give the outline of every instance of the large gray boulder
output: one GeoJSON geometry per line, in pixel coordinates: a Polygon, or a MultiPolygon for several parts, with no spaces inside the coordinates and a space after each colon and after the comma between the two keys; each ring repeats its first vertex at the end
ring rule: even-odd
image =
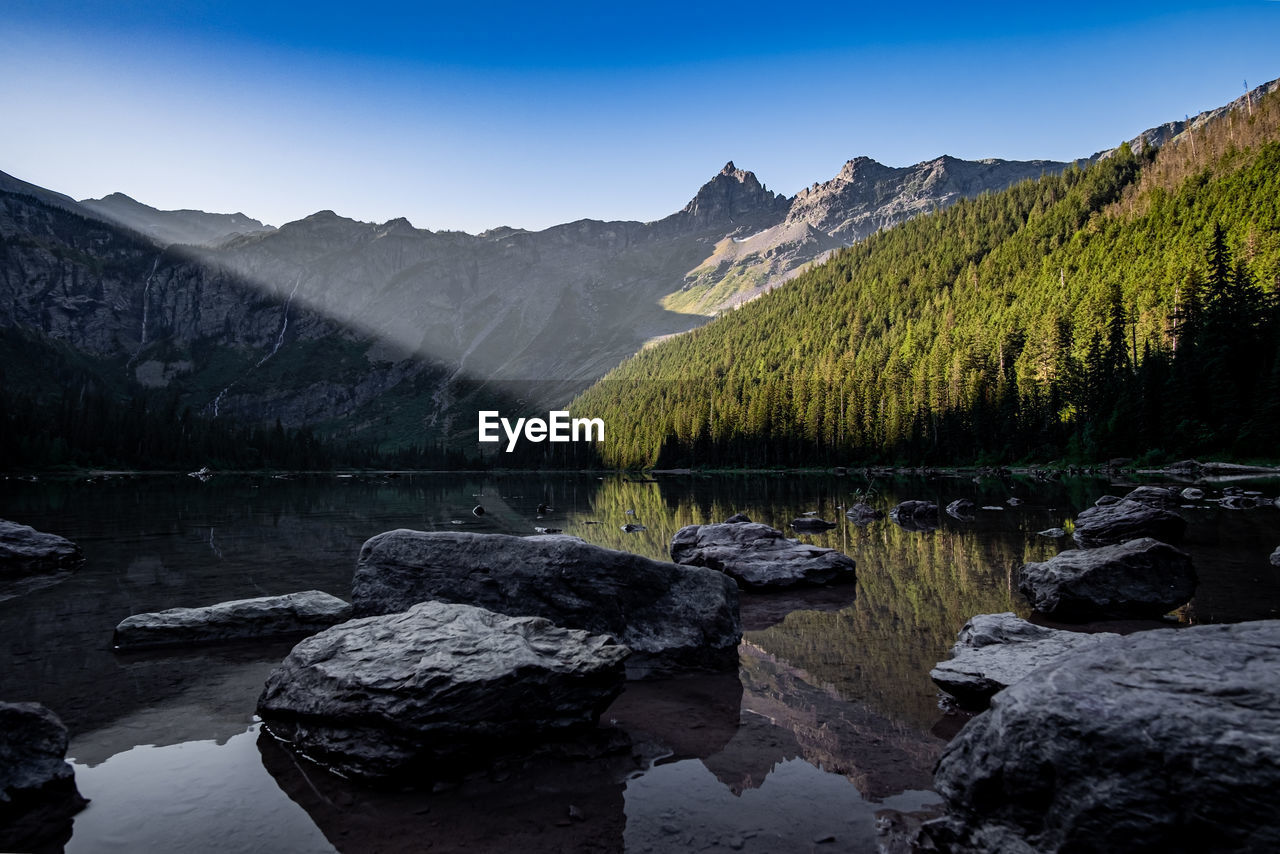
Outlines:
{"type": "Polygon", "coordinates": [[[570,536],[515,536],[458,532],[423,532],[401,529],[374,536],[363,545],[353,583],[353,605],[358,616],[399,612],[428,599],[471,604],[506,614],[545,617],[559,625],[614,636],[634,652],[627,669],[634,678],[691,669],[736,669],[741,635],[737,585],[728,575],[705,568],[675,565],[592,545],[570,536]]]}
{"type": "Polygon", "coordinates": [[[0,851],[44,850],[47,844],[61,850],[60,843],[70,837],[71,819],[88,802],[78,793],[72,766],[64,760],[69,740],[67,729],[52,711],[36,703],[16,703],[0,702],[0,851]]]}
{"type": "Polygon", "coordinates": [[[744,588],[755,590],[777,589],[799,585],[820,585],[855,581],[855,561],[834,549],[801,544],[768,525],[754,523],[688,525],[675,534],[670,545],[670,553],[674,562],[681,565],[705,567],[727,573],[744,588]]]}
{"type": "Polygon", "coordinates": [[[1169,543],[1181,539],[1186,527],[1186,522],[1181,516],[1168,510],[1150,506],[1133,500],[1121,499],[1113,503],[1088,508],[1081,512],[1075,521],[1074,538],[1080,546],[1087,548],[1118,543],[1142,537],[1152,537],[1169,543]]]}
{"type": "Polygon", "coordinates": [[[1020,571],[1018,588],[1038,612],[1065,620],[1117,619],[1158,617],[1186,603],[1194,595],[1198,579],[1190,557],[1174,547],[1150,538],[1143,538],[1112,546],[1064,551],[1044,562],[1024,564],[1020,571]]]}
{"type": "Polygon", "coordinates": [[[71,569],[83,562],[83,555],[78,545],[60,536],[36,530],[32,527],[0,519],[0,577],[7,575],[22,575],[71,569]]]}
{"type": "Polygon", "coordinates": [[[352,617],[351,605],[318,589],[281,595],[229,601],[209,606],[190,608],[176,608],[130,616],[118,624],[115,630],[113,644],[119,650],[161,646],[211,643],[286,637],[314,633],[352,617]]]}
{"type": "Polygon", "coordinates": [[[404,613],[354,619],[301,641],[268,678],[257,708],[271,732],[305,755],[340,772],[365,778],[436,777],[477,765],[494,756],[593,729],[599,714],[623,690],[627,649],[607,636],[564,628],[538,617],[512,617],[468,605],[429,601],[414,606],[404,613]]]}
{"type": "Polygon", "coordinates": [[[960,706],[969,709],[985,709],[994,694],[1015,683],[1037,668],[1054,661],[1063,655],[1106,639],[1119,637],[1111,633],[1084,633],[1038,626],[1005,611],[1005,613],[976,615],[968,621],[958,634],[951,659],[939,662],[929,673],[933,681],[957,700],[960,706]]]}
{"type": "Polygon", "coordinates": [[[1141,632],[1095,644],[1038,669],[993,697],[990,710],[971,720],[943,752],[935,774],[935,789],[945,798],[951,816],[925,826],[925,835],[940,851],[965,852],[1185,851],[1256,852],[1280,850],[1280,816],[1274,796],[1280,785],[1280,620],[1141,632]]]}

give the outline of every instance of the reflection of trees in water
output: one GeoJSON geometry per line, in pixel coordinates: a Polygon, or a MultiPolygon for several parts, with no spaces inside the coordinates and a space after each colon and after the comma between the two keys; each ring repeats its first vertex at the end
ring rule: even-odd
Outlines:
{"type": "Polygon", "coordinates": [[[1033,500],[1027,505],[1000,511],[981,511],[973,524],[943,518],[940,530],[922,533],[905,531],[886,519],[861,528],[845,521],[835,504],[851,504],[868,484],[860,478],[755,476],[665,478],[661,483],[640,483],[621,478],[606,479],[592,498],[590,516],[605,525],[566,525],[566,530],[599,544],[667,560],[669,538],[683,525],[721,521],[736,511],[780,528],[809,509],[840,523],[834,530],[798,539],[840,549],[857,560],[857,599],[851,607],[832,612],[796,611],[771,628],[746,633],[749,641],[766,653],[810,675],[818,688],[829,687],[847,700],[864,702],[882,714],[926,729],[938,718],[936,690],[926,674],[937,661],[947,656],[961,626],[973,615],[1023,608],[1013,597],[1016,568],[1026,561],[1044,559],[1058,551],[1060,543],[1035,536],[1035,532],[1067,518],[1083,493],[1097,488],[967,479],[886,481],[876,484],[874,503],[885,508],[912,497],[944,502],[967,496],[980,506],[1002,504],[1014,491],[1033,500]],[[649,530],[629,535],[618,530],[628,508],[649,530]]]}
{"type": "Polygon", "coordinates": [[[927,727],[937,719],[936,691],[927,675],[930,668],[948,653],[959,629],[974,614],[1015,610],[1022,606],[1013,599],[1013,572],[1025,561],[1043,559],[1056,551],[1056,545],[1013,531],[998,533],[945,528],[929,534],[905,532],[888,522],[860,531],[850,552],[858,564],[858,597],[851,607],[833,613],[813,611],[794,612],[776,626],[746,635],[750,642],[809,674],[822,686],[829,686],[847,699],[863,701],[886,715],[927,727]]]}

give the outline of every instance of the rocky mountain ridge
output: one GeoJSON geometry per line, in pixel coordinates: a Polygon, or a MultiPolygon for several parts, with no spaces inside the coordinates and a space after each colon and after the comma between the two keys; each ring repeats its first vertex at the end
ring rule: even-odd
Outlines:
{"type": "MultiPolygon", "coordinates": [[[[654,222],[580,220],[537,231],[498,227],[480,234],[416,229],[406,219],[364,224],[325,210],[274,229],[241,214],[156,210],[120,194],[80,202],[0,173],[0,332],[22,332],[68,349],[66,358],[85,359],[106,382],[164,388],[207,415],[315,426],[326,432],[393,442],[475,434],[475,411],[481,403],[536,411],[559,406],[651,340],[694,329],[716,313],[774,287],[837,249],[896,223],[972,196],[1068,167],[1057,161],[964,161],[945,156],[907,167],[889,167],[865,157],[849,160],[837,175],[789,198],[768,190],[755,175],[728,162],[681,210],[654,222]]],[[[1168,140],[1179,122],[1141,134],[1134,142],[1168,140]]],[[[27,367],[38,386],[39,365],[27,367]]]]}

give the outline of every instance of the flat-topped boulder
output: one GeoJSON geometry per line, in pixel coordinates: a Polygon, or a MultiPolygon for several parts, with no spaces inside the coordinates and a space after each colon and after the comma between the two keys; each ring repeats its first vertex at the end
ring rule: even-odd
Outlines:
{"type": "Polygon", "coordinates": [[[84,561],[80,547],[68,539],[54,534],[38,531],[32,527],[0,519],[0,577],[50,572],[72,569],[84,561]]]}
{"type": "Polygon", "coordinates": [[[966,709],[985,709],[992,696],[1036,669],[1072,651],[1118,635],[1110,633],[1084,633],[1038,626],[1005,611],[1005,613],[977,615],[968,621],[958,634],[951,659],[939,662],[929,673],[933,681],[966,709]]]}
{"type": "Polygon", "coordinates": [[[352,605],[327,593],[312,590],[287,594],[230,601],[202,607],[183,607],[130,616],[117,625],[112,645],[121,650],[163,646],[279,638],[314,633],[352,617],[352,605]]]}
{"type": "Polygon", "coordinates": [[[1256,852],[1280,850],[1280,813],[1274,805],[1280,786],[1280,621],[1269,621],[1146,631],[1097,643],[1040,668],[992,697],[991,708],[968,723],[944,750],[933,780],[951,814],[922,828],[935,849],[964,854],[969,852],[1176,851],[1256,852]]]}
{"type": "Polygon", "coordinates": [[[1044,562],[1023,564],[1019,576],[1019,590],[1038,612],[1065,620],[1116,619],[1158,617],[1186,603],[1194,594],[1198,580],[1191,558],[1180,550],[1151,538],[1143,538],[1112,546],[1064,551],[1044,562]]]}
{"type": "Polygon", "coordinates": [[[1086,548],[1119,543],[1142,537],[1150,537],[1167,542],[1179,541],[1186,529],[1186,520],[1174,512],[1127,499],[1120,499],[1114,502],[1085,509],[1076,518],[1073,536],[1078,544],[1086,548]]]}
{"type": "Polygon", "coordinates": [[[612,635],[633,651],[627,669],[634,678],[693,669],[736,669],[741,636],[737,584],[725,574],[710,569],[656,561],[635,554],[594,546],[574,537],[560,535],[523,537],[463,532],[424,532],[401,529],[374,536],[363,545],[353,583],[353,603],[357,616],[396,613],[428,599],[470,604],[511,615],[546,617],[561,626],[612,635]]]}
{"type": "Polygon", "coordinates": [[[71,831],[71,817],[81,810],[87,802],[79,793],[75,783],[73,767],[65,760],[69,732],[56,715],[40,704],[0,702],[0,851],[52,850],[61,850],[71,831]]]}
{"type": "Polygon", "coordinates": [[[541,617],[512,617],[469,605],[429,601],[412,606],[407,612],[351,620],[301,641],[269,677],[257,708],[271,732],[302,754],[344,774],[370,779],[399,778],[433,779],[480,765],[498,755],[523,752],[547,740],[564,740],[594,729],[599,715],[623,689],[628,650],[607,636],[561,627],[541,617]]]}
{"type": "Polygon", "coordinates": [[[897,505],[889,513],[889,518],[905,530],[914,531],[927,531],[936,529],[939,525],[939,515],[937,503],[920,500],[908,500],[897,505]]]}
{"type": "Polygon", "coordinates": [[[745,589],[768,590],[801,585],[820,585],[855,581],[855,561],[834,549],[803,544],[788,538],[780,531],[764,524],[752,523],[689,525],[675,533],[670,545],[672,560],[681,565],[704,567],[726,573],[745,589]]]}

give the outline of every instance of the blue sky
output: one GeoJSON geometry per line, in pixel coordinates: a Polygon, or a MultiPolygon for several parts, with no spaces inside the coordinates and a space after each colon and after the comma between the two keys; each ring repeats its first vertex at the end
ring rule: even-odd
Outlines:
{"type": "Polygon", "coordinates": [[[500,225],[539,228],[580,218],[653,220],[678,209],[728,160],[753,171],[771,188],[788,194],[834,175],[845,160],[862,154],[899,166],[938,156],[1072,159],[1107,148],[1147,127],[1224,103],[1251,86],[1280,76],[1280,2],[1074,4],[574,3],[380,3],[86,2],[7,0],[0,10],[0,116],[0,170],[79,198],[121,191],[156,207],[238,211],[278,224],[324,208],[370,222],[405,216],[418,227],[475,231],[500,225]]]}

